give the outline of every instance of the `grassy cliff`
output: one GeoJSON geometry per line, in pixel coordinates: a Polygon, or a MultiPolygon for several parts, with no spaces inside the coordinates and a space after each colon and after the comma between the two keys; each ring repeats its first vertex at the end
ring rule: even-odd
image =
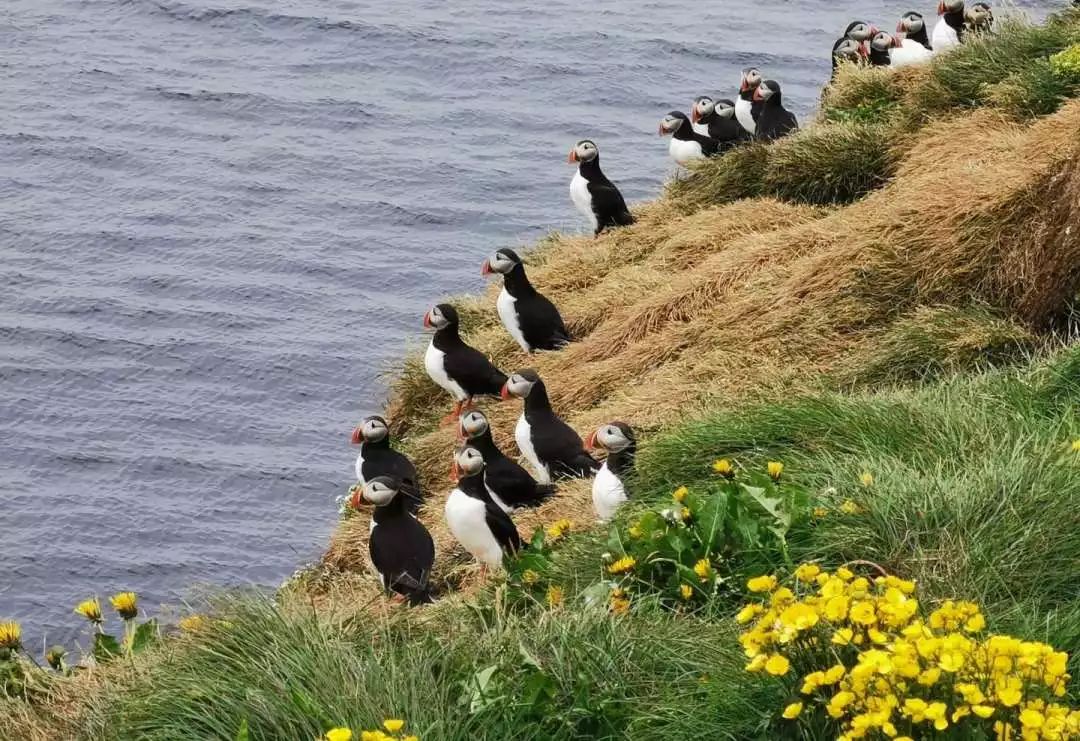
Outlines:
{"type": "MultiPolygon", "coordinates": [[[[787,722],[779,713],[798,693],[782,675],[748,672],[733,616],[748,598],[745,579],[810,561],[830,569],[856,563],[915,581],[926,612],[953,598],[980,604],[989,628],[1070,652],[1071,675],[1080,667],[1080,443],[1080,346],[1076,344],[1080,249],[1080,18],[1074,10],[1037,27],[1014,21],[917,71],[846,69],[824,94],[820,120],[786,141],[743,149],[703,164],[638,212],[636,225],[595,239],[554,235],[528,256],[530,276],[560,307],[578,341],[562,352],[524,357],[498,324],[492,294],[457,301],[468,338],[507,371],[533,365],[545,380],[555,406],[581,432],[616,418],[630,423],[643,439],[631,506],[612,527],[593,527],[587,483],[567,483],[550,505],[517,521],[523,533],[570,519],[569,535],[558,526],[503,578],[481,583],[440,522],[454,436],[437,422],[445,412],[417,354],[405,358],[387,413],[396,436],[421,468],[433,496],[423,515],[436,540],[442,601],[423,610],[388,609],[366,567],[366,514],[345,517],[322,561],[284,589],[275,601],[244,595],[219,599],[199,629],[125,665],[44,681],[30,697],[2,705],[0,733],[4,738],[313,739],[334,725],[374,729],[384,717],[402,717],[422,739],[595,738],[831,738],[837,734],[824,714],[787,722]]],[[[510,450],[517,403],[486,404],[499,443],[510,450]]],[[[1066,679],[1055,701],[1077,707],[1080,684],[1066,679]]],[[[919,737],[915,719],[900,731],[919,737]]]]}

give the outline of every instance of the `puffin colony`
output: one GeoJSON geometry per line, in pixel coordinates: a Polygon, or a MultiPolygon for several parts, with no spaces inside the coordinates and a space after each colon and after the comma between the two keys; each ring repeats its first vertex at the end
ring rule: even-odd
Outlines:
{"type": "MultiPolygon", "coordinates": [[[[511,516],[522,509],[536,508],[556,495],[558,480],[591,477],[593,507],[598,521],[607,523],[629,497],[627,478],[634,468],[636,441],[632,428],[616,420],[593,430],[586,441],[553,410],[544,381],[532,368],[506,374],[460,337],[460,317],[452,305],[439,303],[424,314],[424,327],[435,330],[423,360],[429,378],[453,398],[453,408],[442,423],[453,426],[458,443],[450,470],[456,483],[445,504],[444,516],[450,533],[485,569],[501,569],[504,557],[525,547],[511,516]],[[496,446],[488,418],[472,406],[477,397],[522,401],[522,411],[514,431],[516,445],[531,472],[496,446]],[[589,451],[603,451],[604,461],[597,460],[589,451]]],[[[436,553],[432,537],[417,516],[426,496],[413,462],[391,446],[389,424],[380,416],[367,417],[352,433],[351,443],[359,446],[351,506],[374,505],[369,534],[369,558],[386,592],[414,606],[433,601],[430,579],[436,553]]],[[[798,120],[783,104],[781,86],[754,66],[742,70],[735,99],[700,95],[690,104],[690,114],[672,110],[659,123],[660,136],[670,136],[669,155],[678,165],[721,154],[752,141],[773,141],[799,130],[798,120]]],[[[831,48],[833,76],[842,64],[900,67],[918,64],[993,28],[993,12],[984,1],[965,7],[964,0],[940,0],[932,32],[922,14],[910,10],[899,19],[895,33],[888,33],[865,21],[852,21],[831,48]]],[[[574,341],[557,307],[529,282],[523,260],[511,249],[499,249],[482,263],[482,275],[501,275],[504,286],[495,303],[500,322],[524,353],[556,352],[574,341]]],[[[570,198],[594,234],[635,223],[620,190],[602,172],[597,143],[583,138],[569,151],[568,162],[578,166],[569,186],[570,198]]]]}

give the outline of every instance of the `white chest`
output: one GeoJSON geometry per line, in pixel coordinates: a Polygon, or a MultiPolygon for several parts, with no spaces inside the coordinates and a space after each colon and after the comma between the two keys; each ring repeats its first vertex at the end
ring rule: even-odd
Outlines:
{"type": "Polygon", "coordinates": [[[485,488],[495,504],[507,514],[511,514],[515,509],[505,503],[493,489],[487,485],[485,480],[485,488]]]}
{"type": "Polygon", "coordinates": [[[424,359],[425,368],[429,376],[435,383],[448,392],[458,401],[464,401],[468,396],[462,387],[448,376],[445,370],[444,363],[445,353],[437,349],[432,342],[428,347],[424,359]]]}
{"type": "Polygon", "coordinates": [[[709,130],[708,125],[698,122],[691,122],[692,130],[699,135],[704,136],[709,136],[709,130]]]}
{"type": "Polygon", "coordinates": [[[531,350],[521,330],[516,305],[516,300],[504,287],[497,299],[496,305],[498,314],[503,325],[511,336],[525,352],[530,352],[531,350]]]}
{"type": "Polygon", "coordinates": [[[448,528],[453,535],[470,554],[479,561],[493,568],[501,568],[503,551],[486,523],[486,508],[484,503],[467,495],[459,489],[454,489],[448,498],[445,507],[445,516],[448,528]]]}
{"type": "Polygon", "coordinates": [[[960,39],[955,29],[951,26],[942,18],[937,23],[932,34],[931,43],[935,54],[960,45],[960,39]]]}
{"type": "Polygon", "coordinates": [[[610,471],[606,461],[593,479],[592,488],[592,495],[594,510],[600,522],[606,522],[612,519],[620,506],[628,499],[625,489],[620,479],[610,471]]]}
{"type": "Polygon", "coordinates": [[[752,102],[739,97],[736,101],[735,106],[735,113],[737,120],[744,129],[751,134],[756,133],[756,123],[753,118],[752,113],[752,102]]]}
{"type": "Polygon", "coordinates": [[[588,181],[578,172],[575,173],[570,185],[570,195],[572,200],[579,212],[585,216],[594,232],[598,226],[598,220],[593,210],[592,203],[592,197],[588,187],[588,181]]]}
{"type": "Polygon", "coordinates": [[[515,428],[515,440],[520,450],[533,469],[537,480],[542,484],[551,484],[551,478],[549,468],[541,462],[535,451],[532,441],[532,431],[524,413],[520,417],[515,428]]]}
{"type": "Polygon", "coordinates": [[[933,56],[931,51],[925,48],[922,44],[908,39],[903,39],[901,47],[890,49],[890,66],[897,68],[921,64],[927,62],[933,56]]]}
{"type": "Polygon", "coordinates": [[[362,484],[366,483],[362,471],[364,462],[363,453],[363,444],[361,444],[355,463],[355,472],[356,480],[362,484]]]}
{"type": "Polygon", "coordinates": [[[673,137],[670,142],[669,147],[669,153],[672,159],[680,165],[684,165],[691,161],[704,158],[704,154],[700,144],[695,141],[680,140],[673,137]]]}

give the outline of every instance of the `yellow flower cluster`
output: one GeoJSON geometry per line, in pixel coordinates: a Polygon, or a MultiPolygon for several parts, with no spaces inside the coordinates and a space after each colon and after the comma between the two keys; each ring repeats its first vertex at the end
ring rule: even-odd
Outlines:
{"type": "Polygon", "coordinates": [[[712,575],[713,571],[710,561],[706,558],[703,558],[696,562],[693,568],[696,575],[704,582],[712,575]]]}
{"type": "Polygon", "coordinates": [[[689,492],[688,488],[685,486],[680,486],[673,492],[672,497],[673,500],[678,503],[682,503],[686,498],[689,492]]]}
{"type": "Polygon", "coordinates": [[[1049,59],[1050,65],[1054,72],[1063,76],[1080,78],[1080,42],[1053,55],[1049,59]]]}
{"type": "Polygon", "coordinates": [[[845,567],[828,574],[815,564],[802,564],[796,571],[795,592],[770,574],[749,580],[747,590],[762,595],[762,601],[748,604],[735,616],[738,624],[750,626],[739,638],[749,660],[746,670],[785,678],[793,665],[823,667],[791,681],[805,699],[787,704],[780,715],[791,721],[811,711],[824,713],[837,727],[840,741],[882,736],[899,740],[924,737],[957,725],[993,738],[1054,741],[1080,737],[1080,712],[1053,701],[1066,693],[1068,656],[1048,645],[1001,635],[981,636],[987,623],[976,603],[948,600],[923,619],[913,583],[893,576],[858,577],[845,567]]]}
{"type": "MultiPolygon", "coordinates": [[[[400,733],[406,725],[405,721],[400,719],[387,719],[383,721],[382,728],[373,730],[365,730],[360,732],[360,741],[420,741],[418,736],[412,735],[405,736],[400,733]]],[[[322,737],[322,741],[352,741],[355,737],[351,729],[347,727],[338,727],[330,730],[322,737]]]]}
{"type": "Polygon", "coordinates": [[[18,650],[21,646],[21,628],[18,622],[12,621],[0,622],[0,649],[18,650]]]}
{"type": "Polygon", "coordinates": [[[627,555],[615,561],[608,566],[608,572],[615,575],[627,573],[632,570],[636,564],[636,559],[627,555]]]}
{"type": "Polygon", "coordinates": [[[189,633],[194,633],[204,628],[206,623],[204,619],[201,615],[195,614],[180,619],[177,626],[183,631],[189,633]]]}
{"type": "Polygon", "coordinates": [[[568,519],[563,518],[556,521],[547,528],[546,533],[551,542],[556,542],[572,529],[572,522],[568,519]]]}
{"type": "Polygon", "coordinates": [[[1076,438],[1078,439],[1073,440],[1071,444],[1071,448],[1072,452],[1080,453],[1080,438],[1076,438]]]}

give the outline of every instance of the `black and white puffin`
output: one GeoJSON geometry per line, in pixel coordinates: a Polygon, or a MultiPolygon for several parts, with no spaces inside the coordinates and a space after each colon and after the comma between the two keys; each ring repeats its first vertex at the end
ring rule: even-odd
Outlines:
{"type": "Polygon", "coordinates": [[[865,45],[847,37],[842,37],[835,42],[832,51],[832,76],[835,77],[842,63],[852,63],[859,64],[865,61],[867,53],[865,45]]]}
{"type": "Polygon", "coordinates": [[[793,114],[783,107],[780,84],[773,80],[766,80],[755,90],[755,98],[760,100],[763,105],[758,121],[756,139],[764,141],[772,141],[787,135],[799,128],[797,120],[793,114]]]}
{"type": "Polygon", "coordinates": [[[735,103],[727,99],[714,100],[708,96],[699,96],[692,104],[690,117],[693,130],[700,135],[706,136],[719,142],[721,152],[740,144],[748,141],[752,138],[735,119],[735,103]]]}
{"type": "Polygon", "coordinates": [[[965,11],[965,27],[967,32],[972,33],[982,33],[992,30],[994,19],[992,10],[988,3],[984,2],[977,2],[965,11]]]}
{"type": "Polygon", "coordinates": [[[880,31],[871,42],[873,54],[883,53],[887,55],[889,65],[894,68],[898,68],[926,63],[933,57],[933,53],[918,42],[904,37],[900,34],[895,35],[880,31]]]}
{"type": "Polygon", "coordinates": [[[570,184],[571,199],[577,208],[588,220],[595,235],[608,228],[634,224],[634,218],[627,208],[624,198],[616,186],[601,172],[598,149],[595,143],[590,140],[581,140],[571,150],[568,156],[568,162],[577,164],[578,168],[570,184]]]}
{"type": "Polygon", "coordinates": [[[486,568],[499,569],[502,565],[504,553],[514,553],[522,548],[521,538],[511,519],[492,499],[483,482],[485,465],[482,453],[467,444],[455,452],[454,467],[457,484],[446,501],[445,516],[449,530],[462,546],[486,568]]]}
{"type": "Polygon", "coordinates": [[[672,135],[669,147],[669,154],[676,163],[684,166],[692,161],[712,156],[718,153],[720,149],[720,143],[709,137],[703,136],[695,132],[689,119],[684,113],[677,111],[672,111],[665,116],[660,123],[659,132],[660,136],[672,135]]]}
{"type": "Polygon", "coordinates": [[[735,115],[738,122],[749,135],[753,136],[756,132],[756,127],[761,108],[760,104],[755,98],[755,93],[763,78],[761,72],[755,67],[749,67],[742,71],[738,98],[735,102],[735,115]]]}
{"type": "Polygon", "coordinates": [[[923,15],[915,11],[909,11],[902,16],[897,26],[897,32],[903,34],[906,38],[921,44],[928,50],[932,50],[926,26],[925,20],[923,15]]]}
{"type": "Polygon", "coordinates": [[[871,39],[878,33],[879,29],[872,24],[861,20],[851,21],[845,30],[844,36],[853,40],[865,46],[868,54],[869,51],[868,45],[871,39]]]}
{"type": "Polygon", "coordinates": [[[369,539],[370,558],[384,588],[401,596],[413,605],[433,602],[429,582],[435,556],[435,548],[431,535],[421,522],[410,514],[408,498],[402,489],[403,483],[392,476],[377,476],[364,483],[363,488],[354,495],[354,506],[364,502],[375,505],[369,539]]]}
{"type": "Polygon", "coordinates": [[[957,46],[962,42],[965,30],[965,6],[963,0],[939,0],[938,13],[940,18],[933,31],[931,42],[933,51],[937,54],[957,46]]]}
{"type": "Polygon", "coordinates": [[[503,325],[523,350],[529,354],[537,350],[557,350],[569,343],[572,339],[556,306],[532,286],[526,274],[522,259],[513,250],[504,248],[497,251],[483,263],[481,272],[484,276],[498,274],[503,276],[503,289],[497,300],[497,311],[503,325]]]}
{"type": "Polygon", "coordinates": [[[552,411],[545,385],[535,370],[527,369],[511,375],[502,389],[503,398],[517,397],[524,400],[523,412],[515,427],[515,439],[520,450],[532,467],[540,484],[550,484],[553,478],[579,477],[584,478],[592,476],[601,465],[585,451],[581,437],[552,411]]]}
{"type": "Polygon", "coordinates": [[[891,63],[890,52],[896,42],[896,38],[887,33],[879,31],[870,41],[868,59],[872,66],[890,66],[891,63]]]}
{"type": "Polygon", "coordinates": [[[602,426],[590,435],[586,443],[587,449],[602,448],[608,451],[607,458],[597,473],[592,483],[592,499],[595,513],[601,522],[607,522],[612,519],[621,505],[628,499],[624,480],[626,475],[632,471],[636,454],[636,441],[632,429],[623,422],[613,422],[602,426]]]}
{"type": "Polygon", "coordinates": [[[540,484],[519,464],[502,453],[493,439],[488,418],[477,409],[462,413],[459,424],[459,434],[466,443],[480,452],[485,463],[484,483],[494,502],[507,513],[523,508],[535,508],[547,501],[555,494],[556,487],[551,484],[540,484]]]}
{"type": "Polygon", "coordinates": [[[352,431],[351,444],[360,446],[355,465],[356,479],[362,484],[381,476],[388,476],[400,482],[399,489],[407,510],[415,515],[423,501],[423,496],[418,475],[414,465],[405,455],[391,448],[388,425],[381,416],[368,416],[352,431]]]}
{"type": "Polygon", "coordinates": [[[454,409],[443,421],[449,423],[457,419],[463,407],[469,405],[476,396],[498,396],[508,377],[497,369],[482,353],[466,344],[461,338],[459,332],[459,317],[453,306],[440,303],[425,314],[424,327],[436,329],[425,355],[424,362],[427,373],[434,382],[453,396],[455,400],[454,409]]]}

